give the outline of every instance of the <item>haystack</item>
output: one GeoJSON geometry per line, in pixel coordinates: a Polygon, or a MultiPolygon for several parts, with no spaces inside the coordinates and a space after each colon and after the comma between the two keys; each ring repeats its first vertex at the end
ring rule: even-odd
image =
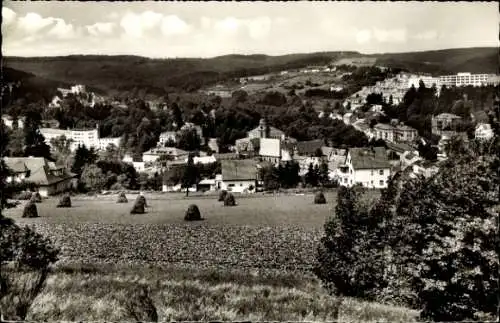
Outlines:
{"type": "Polygon", "coordinates": [[[67,208],[71,207],[71,201],[70,196],[69,194],[65,194],[60,200],[58,205],[56,206],[59,208],[67,208]]]}
{"type": "Polygon", "coordinates": [[[39,217],[38,214],[36,204],[31,200],[25,205],[22,216],[24,218],[34,218],[39,217]]]}
{"type": "Polygon", "coordinates": [[[223,190],[222,190],[219,195],[218,201],[221,202],[225,201],[225,198],[228,193],[227,191],[223,190]]]}
{"type": "Polygon", "coordinates": [[[127,203],[128,201],[128,200],[124,192],[121,192],[118,197],[117,203],[127,203]]]}
{"type": "Polygon", "coordinates": [[[134,203],[132,210],[131,209],[130,214],[144,214],[145,212],[145,199],[143,196],[139,196],[134,203]]]}
{"type": "Polygon", "coordinates": [[[326,199],[323,193],[323,192],[320,191],[315,194],[314,200],[314,204],[326,204],[326,199]]]}
{"type": "Polygon", "coordinates": [[[224,201],[224,206],[235,206],[236,204],[235,199],[233,194],[229,193],[227,194],[226,195],[224,201]]]}
{"type": "Polygon", "coordinates": [[[196,204],[190,204],[186,212],[184,220],[187,221],[198,221],[203,220],[201,217],[201,215],[199,209],[196,204]]]}
{"type": "Polygon", "coordinates": [[[32,194],[30,201],[34,202],[35,203],[40,203],[42,202],[42,198],[39,192],[36,192],[32,194]]]}

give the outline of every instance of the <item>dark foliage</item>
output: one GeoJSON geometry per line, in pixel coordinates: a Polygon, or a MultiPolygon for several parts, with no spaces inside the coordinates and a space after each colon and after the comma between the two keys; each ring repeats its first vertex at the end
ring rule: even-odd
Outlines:
{"type": "Polygon", "coordinates": [[[31,196],[30,201],[36,203],[40,203],[42,202],[42,198],[39,192],[34,192],[31,196]]]}

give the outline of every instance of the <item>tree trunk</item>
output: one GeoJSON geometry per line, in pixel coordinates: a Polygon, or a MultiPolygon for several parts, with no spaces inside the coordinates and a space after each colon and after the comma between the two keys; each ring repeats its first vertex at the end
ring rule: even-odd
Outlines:
{"type": "Polygon", "coordinates": [[[189,187],[186,187],[186,197],[188,197],[189,193],[189,187]]]}
{"type": "Polygon", "coordinates": [[[333,321],[338,323],[340,314],[340,309],[342,305],[343,301],[343,297],[341,296],[337,296],[335,297],[333,313],[333,321]]]}

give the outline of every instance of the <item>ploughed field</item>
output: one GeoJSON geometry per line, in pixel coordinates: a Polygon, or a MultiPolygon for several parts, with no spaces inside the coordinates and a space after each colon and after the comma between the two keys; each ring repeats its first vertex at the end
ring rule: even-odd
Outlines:
{"type": "Polygon", "coordinates": [[[317,244],[323,233],[323,225],[328,217],[332,215],[335,204],[336,192],[326,194],[328,204],[315,206],[312,194],[236,197],[238,205],[234,207],[226,207],[214,197],[172,198],[167,195],[146,196],[148,207],[145,214],[134,215],[128,214],[136,196],[129,195],[127,204],[117,204],[115,195],[102,196],[93,198],[72,197],[73,207],[66,209],[56,209],[57,199],[48,199],[37,205],[40,218],[30,219],[21,218],[22,206],[7,212],[20,224],[33,225],[38,232],[51,238],[61,249],[61,261],[66,262],[156,264],[195,264],[199,266],[209,266],[280,269],[308,271],[314,263],[317,244]],[[197,204],[205,220],[200,222],[184,222],[183,217],[188,204],[197,204]]]}

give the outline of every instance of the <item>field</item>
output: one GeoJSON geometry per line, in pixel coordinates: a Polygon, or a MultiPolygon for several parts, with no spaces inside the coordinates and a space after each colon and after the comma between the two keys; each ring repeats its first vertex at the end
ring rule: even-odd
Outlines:
{"type": "MultiPolygon", "coordinates": [[[[325,220],[333,214],[336,192],[326,193],[328,205],[313,205],[313,194],[237,197],[237,207],[224,207],[214,197],[182,197],[178,194],[146,195],[149,207],[145,215],[130,215],[129,211],[135,196],[129,195],[129,204],[116,204],[116,195],[100,196],[96,198],[74,197],[71,209],[56,209],[56,199],[49,199],[38,205],[39,219],[22,219],[20,215],[21,207],[9,210],[8,214],[20,224],[30,225],[43,234],[50,237],[61,249],[61,257],[43,292],[35,301],[30,311],[29,320],[129,320],[134,317],[126,310],[125,300],[132,299],[140,286],[148,286],[160,320],[334,320],[335,300],[328,294],[310,272],[315,260],[315,252],[325,220]],[[185,223],[182,216],[190,203],[198,204],[205,220],[197,223],[185,223]]],[[[415,321],[417,313],[409,309],[345,299],[340,309],[340,321],[415,321]]]]}

